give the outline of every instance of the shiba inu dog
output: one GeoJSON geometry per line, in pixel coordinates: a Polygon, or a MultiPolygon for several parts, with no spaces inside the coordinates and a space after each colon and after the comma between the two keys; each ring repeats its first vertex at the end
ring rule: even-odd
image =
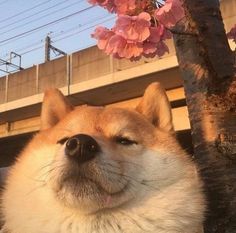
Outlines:
{"type": "Polygon", "coordinates": [[[198,233],[203,220],[205,205],[201,182],[194,164],[189,157],[180,147],[176,141],[172,123],[171,109],[166,95],[159,83],[153,83],[146,90],[138,106],[134,110],[110,107],[100,107],[82,106],[74,109],[58,90],[51,90],[45,93],[41,116],[41,130],[24,149],[9,173],[2,199],[2,213],[5,224],[1,232],[8,233],[150,233],[198,233]]]}

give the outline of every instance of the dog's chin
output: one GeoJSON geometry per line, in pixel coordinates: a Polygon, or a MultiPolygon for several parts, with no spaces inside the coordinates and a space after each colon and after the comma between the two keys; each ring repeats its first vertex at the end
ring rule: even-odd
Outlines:
{"type": "Polygon", "coordinates": [[[102,210],[115,208],[120,206],[129,201],[132,197],[130,190],[130,182],[123,183],[121,187],[117,188],[117,184],[105,181],[104,180],[100,181],[91,177],[87,177],[83,175],[77,173],[77,174],[64,175],[58,182],[58,183],[54,188],[55,193],[58,200],[69,208],[78,209],[78,211],[85,213],[94,213],[102,210]]]}

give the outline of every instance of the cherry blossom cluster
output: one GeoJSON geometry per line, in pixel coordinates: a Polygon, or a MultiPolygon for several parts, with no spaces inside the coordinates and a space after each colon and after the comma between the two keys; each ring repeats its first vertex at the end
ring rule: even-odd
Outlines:
{"type": "Polygon", "coordinates": [[[134,0],[88,0],[88,2],[94,5],[98,5],[106,9],[110,12],[112,13],[123,14],[127,14],[128,12],[132,12],[136,7],[136,1],[134,0]]]}
{"type": "Polygon", "coordinates": [[[154,0],[88,0],[89,3],[103,7],[110,12],[117,14],[117,19],[113,28],[109,29],[101,26],[97,27],[95,31],[92,35],[93,38],[97,39],[99,48],[105,51],[106,54],[111,54],[115,57],[120,58],[127,58],[133,60],[139,60],[142,56],[149,57],[162,56],[169,51],[167,46],[164,41],[171,38],[171,34],[169,30],[180,20],[184,17],[184,11],[181,0],[168,0],[159,2],[154,0]]]}

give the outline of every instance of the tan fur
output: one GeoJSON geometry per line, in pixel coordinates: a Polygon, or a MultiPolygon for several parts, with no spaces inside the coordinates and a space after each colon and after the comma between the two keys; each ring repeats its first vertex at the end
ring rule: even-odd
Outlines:
{"type": "Polygon", "coordinates": [[[165,93],[158,83],[153,83],[146,91],[144,96],[136,110],[130,110],[117,108],[89,107],[84,106],[74,110],[67,102],[58,91],[50,91],[45,97],[42,110],[42,129],[32,140],[22,153],[10,172],[3,196],[2,208],[5,224],[3,232],[18,233],[166,233],[195,233],[201,228],[204,212],[204,196],[202,192],[202,185],[194,164],[189,157],[179,146],[174,135],[170,107],[165,93]],[[65,146],[57,143],[60,139],[73,136],[80,133],[90,135],[97,141],[101,148],[101,152],[92,160],[80,167],[69,164],[65,155],[65,146]],[[77,172],[82,172],[94,182],[69,182],[67,178],[72,176],[75,181],[77,172]],[[134,140],[138,144],[122,145],[113,139],[120,136],[134,140]]]}

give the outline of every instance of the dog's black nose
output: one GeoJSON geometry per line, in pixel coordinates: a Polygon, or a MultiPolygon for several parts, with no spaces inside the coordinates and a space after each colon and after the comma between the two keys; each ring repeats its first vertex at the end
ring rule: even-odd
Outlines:
{"type": "Polygon", "coordinates": [[[100,150],[100,146],[98,144],[95,139],[88,135],[82,134],[78,134],[68,139],[68,140],[66,143],[65,152],[68,157],[76,160],[80,164],[92,159],[98,154],[100,150]]]}

